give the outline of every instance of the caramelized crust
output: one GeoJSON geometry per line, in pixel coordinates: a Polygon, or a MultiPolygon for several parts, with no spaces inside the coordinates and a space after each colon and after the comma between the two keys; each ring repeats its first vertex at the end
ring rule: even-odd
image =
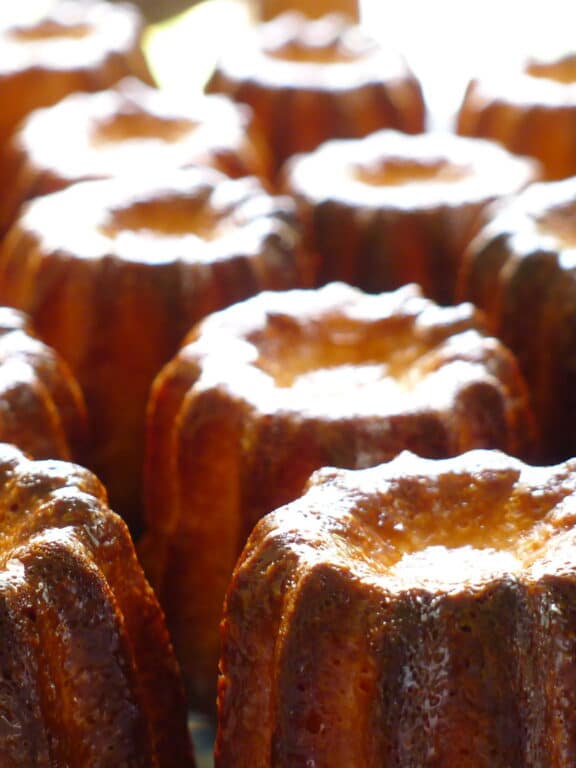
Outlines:
{"type": "Polygon", "coordinates": [[[464,249],[478,228],[484,210],[489,203],[516,192],[538,177],[536,163],[518,158],[489,142],[440,134],[408,135],[392,131],[382,131],[365,138],[328,142],[310,154],[294,158],[285,169],[283,187],[296,198],[305,226],[305,244],[319,257],[318,284],[340,279],[372,292],[392,289],[409,282],[419,283],[427,295],[442,303],[453,303],[456,277],[464,249]]]}
{"type": "Polygon", "coordinates": [[[200,317],[264,289],[284,289],[300,284],[305,270],[298,251],[299,240],[291,200],[269,197],[254,179],[231,180],[209,169],[140,176],[132,180],[82,182],[62,191],[33,200],[6,237],[0,255],[0,295],[5,302],[30,312],[40,336],[61,353],[76,375],[85,394],[96,447],[90,464],[107,485],[114,508],[133,525],[139,525],[144,416],[149,387],[155,375],[176,351],[185,333],[200,317]]]}
{"type": "Polygon", "coordinates": [[[53,458],[69,460],[78,460],[85,458],[87,449],[87,416],[83,397],[77,382],[66,364],[53,350],[35,338],[27,317],[16,310],[3,307],[0,311],[0,441],[14,444],[36,459],[53,458]]]}
{"type": "Polygon", "coordinates": [[[4,145],[20,121],[35,109],[52,105],[72,92],[104,90],[129,74],[152,81],[141,50],[142,20],[136,8],[126,3],[112,4],[90,0],[80,3],[69,0],[59,0],[42,18],[20,24],[0,26],[0,48],[2,55],[0,66],[0,146],[4,145]]]}
{"type": "Polygon", "coordinates": [[[2,678],[0,704],[3,714],[0,730],[0,763],[9,766],[122,766],[193,766],[194,762],[186,728],[186,714],[177,668],[159,606],[139,567],[125,523],[107,509],[104,490],[93,475],[77,466],[60,462],[33,462],[26,459],[15,447],[0,445],[0,624],[4,637],[0,659],[2,678]]]}
{"type": "Polygon", "coordinates": [[[154,382],[149,405],[146,471],[147,528],[141,549],[144,565],[164,608],[171,634],[194,696],[205,704],[213,694],[218,646],[217,631],[223,597],[236,558],[256,521],[270,510],[298,496],[312,471],[327,464],[355,468],[376,464],[407,448],[432,457],[452,455],[473,447],[494,446],[519,454],[530,450],[532,422],[515,361],[499,342],[482,334],[479,317],[470,304],[444,309],[421,297],[416,286],[372,297],[341,283],[313,291],[295,291],[278,294],[265,293],[204,320],[154,382]]]}
{"type": "Polygon", "coordinates": [[[457,132],[463,135],[481,137],[498,141],[514,153],[534,157],[541,163],[544,178],[550,180],[562,179],[576,174],[576,149],[572,140],[576,127],[576,55],[569,54],[559,57],[534,57],[526,61],[520,71],[499,72],[497,77],[472,80],[467,87],[457,118],[457,132]]]}
{"type": "Polygon", "coordinates": [[[133,78],[126,78],[113,89],[93,94],[73,94],[55,106],[34,112],[0,152],[0,172],[6,184],[0,203],[0,229],[7,228],[25,200],[65,188],[78,181],[139,173],[144,169],[158,171],[200,165],[214,167],[231,177],[251,175],[266,176],[268,164],[265,147],[253,127],[249,108],[219,96],[202,97],[185,107],[165,93],[154,89],[133,78]]]}
{"type": "Polygon", "coordinates": [[[342,17],[331,15],[318,20],[310,20],[298,13],[286,13],[258,27],[255,34],[238,40],[238,44],[221,58],[208,85],[209,91],[226,93],[235,100],[249,104],[258,118],[271,149],[275,171],[292,154],[310,151],[329,138],[364,136],[381,128],[388,127],[415,133],[424,130],[425,109],[420,84],[401,57],[391,50],[385,50],[342,17]]]}
{"type": "Polygon", "coordinates": [[[576,375],[572,361],[575,342],[576,295],[574,247],[576,243],[576,182],[569,180],[533,185],[516,198],[498,207],[471,245],[464,259],[458,293],[461,298],[471,300],[485,311],[491,331],[500,337],[516,353],[529,387],[542,434],[546,461],[557,461],[574,455],[576,444],[573,428],[576,424],[576,375]]]}
{"type": "Polygon", "coordinates": [[[259,768],[312,764],[322,768],[426,765],[494,766],[570,765],[576,741],[575,696],[573,686],[576,619],[575,611],[574,528],[576,507],[574,463],[536,469],[497,452],[475,451],[451,460],[429,461],[405,452],[391,463],[360,471],[324,469],[315,475],[303,497],[267,516],[257,524],[236,567],[225,605],[219,698],[220,721],[216,749],[216,767],[259,768]]]}

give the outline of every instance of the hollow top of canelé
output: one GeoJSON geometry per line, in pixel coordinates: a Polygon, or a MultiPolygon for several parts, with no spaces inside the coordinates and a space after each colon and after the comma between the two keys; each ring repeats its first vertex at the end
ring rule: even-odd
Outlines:
{"type": "Polygon", "coordinates": [[[576,51],[571,51],[560,55],[556,54],[533,56],[526,61],[525,68],[526,73],[536,78],[540,78],[561,84],[569,85],[576,84],[576,51]]]}
{"type": "MultiPolygon", "coordinates": [[[[554,467],[532,467],[497,451],[475,450],[452,459],[428,460],[405,451],[389,463],[363,470],[322,469],[313,475],[306,495],[273,513],[268,524],[259,527],[273,532],[274,540],[311,564],[325,562],[349,569],[353,575],[393,589],[458,591],[493,578],[539,578],[542,572],[572,570],[574,558],[576,511],[576,463],[572,460],[554,467]]],[[[256,530],[255,540],[262,534],[256,530]]]]}
{"type": "Polygon", "coordinates": [[[289,199],[269,196],[254,177],[231,180],[214,169],[191,169],[152,173],[145,171],[132,177],[81,182],[61,191],[32,200],[8,237],[24,237],[36,244],[41,253],[84,259],[111,257],[146,263],[167,263],[175,261],[212,262],[233,254],[259,254],[267,238],[292,229],[294,207],[289,199]]]}
{"type": "Polygon", "coordinates": [[[513,198],[500,202],[478,237],[483,240],[504,236],[513,252],[519,254],[527,254],[537,252],[552,254],[562,268],[572,270],[576,265],[576,179],[570,178],[564,180],[533,184],[513,198]]]}
{"type": "Polygon", "coordinates": [[[110,55],[123,54],[134,49],[142,28],[142,19],[135,7],[127,3],[110,4],[99,0],[78,2],[62,0],[53,5],[41,18],[24,21],[20,24],[0,26],[0,47],[2,54],[0,65],[0,74],[36,69],[70,70],[88,68],[110,55]]]}
{"type": "Polygon", "coordinates": [[[503,148],[485,140],[438,133],[411,135],[384,129],[365,138],[329,141],[309,154],[298,156],[288,163],[285,175],[285,185],[291,191],[308,199],[322,201],[327,198],[342,201],[351,206],[380,208],[384,206],[408,210],[479,202],[515,192],[537,178],[537,164],[526,158],[516,157],[503,148]]]}
{"type": "Polygon", "coordinates": [[[494,381],[493,375],[502,361],[499,343],[483,336],[480,317],[470,303],[445,309],[422,297],[417,286],[408,286],[388,294],[370,295],[342,283],[334,283],[320,289],[265,293],[217,313],[201,322],[188,338],[179,358],[185,366],[193,362],[202,371],[195,388],[221,386],[259,411],[292,411],[329,418],[426,412],[435,407],[443,409],[457,401],[459,392],[477,384],[491,386],[494,381]]]}
{"type": "Polygon", "coordinates": [[[471,80],[461,108],[463,112],[482,108],[491,102],[503,106],[510,105],[521,108],[531,106],[558,111],[573,110],[576,104],[576,53],[572,51],[563,52],[543,50],[532,54],[517,66],[501,69],[496,73],[491,73],[471,80]]]}
{"type": "Polygon", "coordinates": [[[259,82],[279,87],[296,88],[346,89],[367,80],[380,82],[395,77],[406,77],[409,70],[402,57],[389,47],[384,48],[343,15],[331,14],[318,19],[310,19],[298,12],[287,12],[239,37],[235,46],[222,56],[218,67],[234,80],[255,76],[259,82]]]}
{"type": "Polygon", "coordinates": [[[199,96],[196,101],[184,107],[168,94],[152,88],[133,78],[126,78],[114,88],[92,94],[76,93],[48,109],[37,110],[28,118],[13,140],[32,168],[55,173],[61,179],[73,181],[81,179],[110,177],[147,168],[185,167],[194,164],[212,164],[226,161],[230,154],[236,153],[238,166],[256,172],[262,163],[247,134],[250,122],[250,109],[221,96],[199,96]]]}

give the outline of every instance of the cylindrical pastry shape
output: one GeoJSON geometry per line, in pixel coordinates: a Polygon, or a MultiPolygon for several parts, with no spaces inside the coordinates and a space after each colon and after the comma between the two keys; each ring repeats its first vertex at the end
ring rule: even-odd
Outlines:
{"type": "Polygon", "coordinates": [[[79,181],[139,174],[144,169],[161,173],[171,168],[184,168],[197,165],[212,167],[233,178],[252,175],[264,178],[268,176],[268,157],[264,142],[254,128],[250,108],[220,96],[201,96],[184,107],[179,100],[134,78],[125,78],[113,88],[91,94],[77,93],[48,108],[37,110],[28,117],[4,147],[0,146],[0,173],[6,185],[0,198],[0,233],[9,227],[24,203],[31,198],[63,189],[79,181]]]}
{"type": "Polygon", "coordinates": [[[196,327],[180,351],[155,380],[149,404],[146,469],[146,530],[140,549],[143,564],[165,610],[170,631],[194,701],[208,707],[214,698],[219,641],[218,628],[224,595],[236,558],[258,518],[299,495],[312,471],[327,464],[353,468],[375,465],[407,448],[430,457],[450,456],[474,447],[493,447],[524,455],[533,448],[533,422],[515,359],[497,340],[483,335],[480,317],[470,304],[444,309],[421,297],[415,285],[390,294],[369,295],[344,284],[333,284],[318,290],[265,293],[207,318],[196,327]]]}
{"type": "Polygon", "coordinates": [[[151,77],[141,49],[143,22],[137,8],[127,3],[114,4],[97,0],[62,0],[57,2],[40,18],[17,24],[0,24],[0,105],[0,145],[4,144],[20,122],[35,109],[52,105],[72,92],[104,90],[129,74],[151,82],[151,77]]]}
{"type": "Polygon", "coordinates": [[[294,158],[285,169],[283,188],[296,198],[303,220],[306,247],[317,257],[317,282],[321,284],[340,279],[372,292],[394,289],[409,282],[418,283],[427,295],[443,304],[453,303],[457,275],[464,250],[482,222],[482,214],[489,203],[515,193],[538,177],[538,167],[532,160],[515,156],[493,143],[477,139],[467,139],[448,134],[424,134],[412,136],[394,131],[381,131],[364,138],[328,142],[313,152],[294,158]]]}
{"type": "Polygon", "coordinates": [[[219,721],[215,765],[219,768],[285,768],[310,764],[318,768],[446,766],[572,766],[576,737],[576,690],[573,684],[576,653],[576,463],[572,460],[560,466],[535,468],[496,451],[473,451],[452,459],[432,461],[405,452],[390,463],[356,472],[326,468],[316,474],[303,497],[263,518],[255,528],[236,567],[225,605],[219,698],[219,721]]]}
{"type": "Polygon", "coordinates": [[[457,132],[463,135],[482,137],[500,142],[511,152],[536,158],[542,164],[543,178],[554,181],[576,175],[576,150],[573,139],[576,128],[576,52],[561,54],[533,55],[517,70],[500,71],[492,77],[479,77],[469,83],[457,116],[457,132]]]}
{"type": "Polygon", "coordinates": [[[70,369],[59,355],[35,336],[28,317],[16,310],[0,306],[0,442],[13,444],[36,459],[58,459],[78,461],[84,461],[88,454],[87,414],[82,392],[70,369]]]}
{"type": "Polygon", "coordinates": [[[209,91],[224,93],[252,107],[270,147],[274,171],[278,170],[287,158],[299,152],[308,152],[330,138],[360,137],[386,127],[414,133],[424,130],[425,108],[420,83],[400,54],[380,45],[347,20],[337,15],[311,20],[298,13],[287,13],[258,27],[238,39],[237,45],[223,53],[207,86],[209,91]]]}
{"type": "Polygon", "coordinates": [[[472,242],[465,256],[457,295],[476,304],[485,312],[490,331],[500,337],[516,355],[528,385],[542,437],[545,461],[552,462],[569,458],[576,452],[576,367],[574,361],[576,338],[576,262],[574,257],[576,240],[576,180],[567,180],[535,184],[516,197],[495,207],[482,230],[472,242]]]}
{"type": "Polygon", "coordinates": [[[306,284],[293,205],[289,199],[269,196],[254,178],[231,180],[210,169],[191,169],[124,179],[82,182],[64,190],[32,200],[5,238],[0,254],[0,300],[30,313],[40,337],[54,347],[70,365],[84,392],[91,423],[93,450],[90,465],[107,486],[113,507],[137,531],[141,522],[141,485],[145,408],[152,379],[173,355],[190,327],[205,315],[265,289],[280,290],[306,284]]]}
{"type": "Polygon", "coordinates": [[[0,611],[2,684],[1,688],[0,765],[16,768],[73,768],[133,766],[149,768],[193,768],[194,760],[186,723],[186,711],[179,671],[156,597],[144,577],[125,523],[107,508],[105,490],[94,476],[77,465],[54,461],[30,461],[13,446],[0,443],[0,611]]]}

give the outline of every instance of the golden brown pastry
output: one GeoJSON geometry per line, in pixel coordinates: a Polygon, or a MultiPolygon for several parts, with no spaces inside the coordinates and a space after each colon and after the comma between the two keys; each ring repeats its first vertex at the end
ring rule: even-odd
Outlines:
{"type": "Polygon", "coordinates": [[[392,289],[409,282],[419,283],[426,294],[442,303],[453,303],[456,277],[464,249],[478,228],[481,214],[490,202],[516,192],[537,177],[538,168],[531,160],[517,158],[491,142],[438,133],[413,136],[393,131],[382,131],[361,139],[328,142],[310,154],[295,158],[287,165],[283,187],[296,198],[304,220],[306,246],[319,257],[318,282],[322,284],[334,280],[343,280],[372,292],[392,289]]]}
{"type": "Polygon", "coordinates": [[[457,117],[457,131],[463,135],[483,137],[500,142],[512,152],[537,158],[543,166],[543,178],[550,180],[561,179],[576,174],[576,148],[572,139],[576,128],[576,53],[570,53],[563,55],[533,55],[516,71],[499,71],[495,76],[474,79],[468,85],[457,117]]]}
{"type": "Polygon", "coordinates": [[[458,294],[475,303],[485,311],[490,330],[504,340],[516,354],[530,390],[543,439],[546,460],[552,462],[572,457],[576,450],[576,369],[574,365],[574,351],[576,343],[576,262],[574,257],[576,240],[576,180],[567,180],[533,185],[516,198],[498,206],[468,250],[463,262],[458,294]]]}
{"type": "Polygon", "coordinates": [[[186,714],[178,669],[157,600],[141,572],[125,523],[107,508],[104,489],[93,475],[76,465],[54,461],[30,462],[15,447],[0,443],[0,614],[2,683],[0,687],[0,765],[16,768],[44,767],[67,768],[138,766],[149,768],[193,768],[194,760],[186,726],[186,714]]]}
{"type": "Polygon", "coordinates": [[[236,558],[259,517],[298,496],[311,473],[325,464],[353,468],[375,465],[407,448],[430,457],[446,457],[474,447],[496,447],[523,455],[532,448],[532,420],[515,360],[499,342],[482,334],[480,317],[470,304],[444,309],[421,297],[415,285],[393,293],[371,296],[344,284],[333,284],[318,290],[265,293],[206,318],[195,328],[180,351],[155,380],[149,403],[146,472],[146,530],[141,549],[143,564],[165,610],[169,628],[194,699],[206,706],[214,697],[218,651],[218,625],[225,592],[236,558]]]}
{"type": "Polygon", "coordinates": [[[0,146],[4,144],[21,120],[35,109],[53,104],[72,92],[104,90],[129,74],[150,81],[151,77],[141,49],[142,19],[136,8],[128,3],[110,3],[99,0],[62,0],[50,7],[42,17],[17,24],[0,24],[0,105],[0,146]]]}
{"type": "Polygon", "coordinates": [[[248,103],[253,109],[270,146],[275,170],[292,154],[310,151],[329,138],[363,136],[385,127],[416,133],[424,129],[425,109],[420,84],[401,56],[392,50],[383,48],[343,17],[332,15],[311,21],[299,13],[288,13],[257,27],[254,32],[240,37],[236,45],[223,54],[208,85],[208,90],[227,94],[237,101],[248,103]]]}
{"type": "Polygon", "coordinates": [[[32,201],[7,235],[0,251],[0,300],[29,312],[41,337],[59,351],[75,373],[86,397],[95,445],[90,465],[107,486],[113,507],[135,527],[141,519],[140,498],[145,408],[150,384],[158,371],[172,356],[191,325],[210,312],[266,289],[285,289],[300,285],[303,273],[292,201],[267,195],[254,178],[230,180],[210,168],[137,176],[133,179],[84,182],[32,201]]]}
{"type": "Polygon", "coordinates": [[[12,443],[36,459],[52,458],[78,461],[86,457],[87,447],[87,415],[83,397],[79,387],[69,368],[55,351],[41,342],[35,337],[28,318],[22,313],[10,308],[0,307],[0,442],[12,443]]]}
{"type": "Polygon", "coordinates": [[[226,602],[219,693],[220,720],[215,759],[216,768],[286,768],[302,764],[334,768],[357,766],[505,766],[552,765],[568,768],[574,760],[576,690],[573,685],[576,651],[576,570],[576,462],[536,469],[495,451],[474,451],[453,459],[432,462],[405,452],[389,464],[356,472],[325,468],[316,474],[303,497],[263,518],[256,526],[237,565],[226,602]]]}
{"type": "Polygon", "coordinates": [[[214,167],[231,177],[253,175],[265,177],[269,174],[266,149],[252,126],[250,109],[220,96],[201,96],[186,106],[181,105],[180,101],[133,78],[126,78],[112,89],[92,94],[73,94],[52,107],[35,111],[21,126],[4,148],[0,147],[0,172],[5,184],[0,200],[0,230],[7,228],[27,199],[59,190],[79,181],[138,174],[144,168],[151,172],[197,165],[214,167]]]}

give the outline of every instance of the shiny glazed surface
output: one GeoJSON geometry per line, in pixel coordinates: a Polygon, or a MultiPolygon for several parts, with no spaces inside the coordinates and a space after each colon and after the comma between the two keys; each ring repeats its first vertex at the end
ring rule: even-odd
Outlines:
{"type": "Polygon", "coordinates": [[[0,299],[29,312],[39,333],[64,357],[81,383],[91,415],[94,449],[90,465],[107,485],[113,507],[137,529],[141,522],[141,475],[145,408],[152,379],[176,351],[187,330],[203,316],[264,289],[286,289],[305,282],[306,265],[300,258],[298,233],[290,200],[269,196],[254,178],[230,180],[210,168],[140,175],[133,179],[82,182],[62,191],[33,200],[5,238],[0,254],[0,299]]]}
{"type": "Polygon", "coordinates": [[[156,768],[195,765],[186,728],[186,714],[178,672],[157,600],[144,578],[125,524],[106,506],[105,491],[95,477],[77,465],[54,461],[32,462],[12,446],[0,444],[0,623],[3,640],[0,655],[1,685],[0,763],[6,766],[96,767],[128,765],[156,768]]]}
{"type": "Polygon", "coordinates": [[[225,606],[219,704],[221,721],[217,741],[216,765],[259,768],[313,763],[320,768],[338,766],[424,765],[501,766],[570,765],[576,737],[573,690],[575,613],[574,516],[576,509],[573,462],[555,467],[533,468],[498,452],[474,451],[453,459],[429,461],[407,453],[380,467],[357,471],[324,469],[315,475],[303,497],[265,517],[254,529],[235,571],[225,606]]]}
{"type": "Polygon", "coordinates": [[[213,697],[218,648],[217,629],[225,590],[236,559],[252,527],[262,515],[298,496],[312,471],[323,466],[365,467],[389,459],[405,447],[432,457],[452,455],[472,447],[492,446],[523,454],[532,449],[532,420],[514,359],[498,342],[483,335],[480,318],[470,304],[444,309],[423,298],[414,285],[389,294],[371,296],[344,284],[333,284],[318,290],[265,293],[209,317],[197,326],[179,352],[155,380],[149,404],[146,469],[146,531],[140,551],[148,575],[159,596],[193,696],[205,705],[213,697]]]}

